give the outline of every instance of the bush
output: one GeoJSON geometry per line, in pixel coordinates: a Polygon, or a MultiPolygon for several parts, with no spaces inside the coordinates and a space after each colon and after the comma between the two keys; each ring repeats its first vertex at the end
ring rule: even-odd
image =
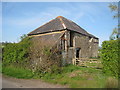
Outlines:
{"type": "Polygon", "coordinates": [[[7,67],[5,66],[9,66],[11,65],[15,67],[21,68],[21,67],[23,68],[32,70],[32,72],[38,74],[36,75],[40,75],[40,77],[44,74],[49,72],[50,73],[60,73],[61,71],[61,65],[60,67],[61,61],[61,57],[60,50],[55,48],[58,45],[52,46],[48,46],[48,44],[46,43],[42,43],[40,39],[39,38],[37,39],[36,40],[29,37],[26,37],[25,35],[21,37],[21,41],[18,43],[9,43],[4,46],[3,51],[3,68],[7,67]]]}
{"type": "Polygon", "coordinates": [[[108,41],[104,41],[102,44],[101,55],[103,67],[103,72],[105,72],[107,74],[112,75],[116,77],[118,77],[118,72],[119,64],[118,66],[119,60],[119,55],[117,54],[120,54],[120,50],[119,46],[120,44],[120,40],[112,40],[108,41]]]}
{"type": "Polygon", "coordinates": [[[61,52],[59,48],[58,50],[57,46],[56,48],[57,44],[53,45],[48,44],[48,42],[42,41],[42,39],[35,37],[37,38],[34,38],[30,41],[32,41],[32,44],[30,48],[30,55],[31,67],[32,71],[36,73],[36,72],[43,73],[60,73],[61,71],[61,56],[60,52],[61,52]]]}
{"type": "Polygon", "coordinates": [[[22,40],[22,41],[18,43],[10,43],[4,46],[3,51],[3,65],[7,65],[7,66],[11,64],[15,64],[17,67],[17,65],[24,66],[24,63],[25,65],[27,61],[29,56],[29,51],[30,43],[31,43],[29,39],[31,38],[27,37],[23,39],[22,40]]]}

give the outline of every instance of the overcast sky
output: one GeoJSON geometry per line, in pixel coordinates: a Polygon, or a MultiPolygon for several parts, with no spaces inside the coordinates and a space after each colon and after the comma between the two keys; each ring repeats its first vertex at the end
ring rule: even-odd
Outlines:
{"type": "Polygon", "coordinates": [[[109,37],[113,29],[117,24],[118,21],[112,17],[114,13],[112,13],[108,7],[109,3],[110,2],[70,2],[72,3],[64,2],[35,2],[37,3],[29,2],[2,2],[2,41],[14,42],[18,42],[21,35],[26,34],[27,34],[35,29],[40,26],[44,24],[50,20],[55,18],[58,16],[62,16],[69,19],[73,21],[83,28],[88,32],[94,35],[100,39],[100,44],[105,40],[109,40],[109,37]]]}

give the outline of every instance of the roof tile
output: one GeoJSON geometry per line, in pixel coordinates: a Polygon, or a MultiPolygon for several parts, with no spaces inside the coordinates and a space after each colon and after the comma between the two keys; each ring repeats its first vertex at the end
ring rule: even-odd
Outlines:
{"type": "Polygon", "coordinates": [[[61,16],[60,16],[56,17],[56,18],[41,26],[36,29],[28,34],[30,37],[30,35],[34,35],[44,33],[56,31],[67,29],[73,31],[80,33],[87,36],[96,38],[98,37],[93,36],[95,35],[90,34],[78,25],[72,21],[61,16]]]}

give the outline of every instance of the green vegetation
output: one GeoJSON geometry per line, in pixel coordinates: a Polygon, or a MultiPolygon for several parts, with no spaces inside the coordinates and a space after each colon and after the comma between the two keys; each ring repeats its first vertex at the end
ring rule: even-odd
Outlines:
{"type": "MultiPolygon", "coordinates": [[[[109,9],[110,8],[112,12],[114,12],[113,18],[117,20],[118,20],[118,19],[120,16],[119,12],[118,14],[119,9],[118,5],[114,3],[110,3],[109,5],[109,9]]],[[[120,24],[118,22],[118,24],[113,30],[109,38],[111,40],[115,40],[119,38],[120,38],[119,30],[120,28],[120,24]]]]}
{"type": "Polygon", "coordinates": [[[34,73],[31,71],[27,69],[14,67],[15,66],[9,66],[4,68],[3,71],[4,74],[10,76],[18,78],[28,78],[41,79],[47,82],[57,84],[67,85],[72,88],[98,88],[111,87],[111,80],[114,84],[112,87],[112,88],[116,88],[118,86],[117,79],[113,78],[114,77],[107,76],[103,74],[101,69],[91,68],[81,67],[79,66],[69,65],[65,67],[62,67],[61,73],[58,73],[58,71],[53,73],[40,73],[34,72],[34,73]]]}
{"type": "Polygon", "coordinates": [[[120,57],[119,53],[120,55],[119,51],[120,53],[120,47],[119,49],[120,44],[120,40],[111,40],[109,41],[104,41],[102,45],[101,55],[103,67],[103,72],[105,72],[107,74],[112,75],[118,78],[119,77],[120,77],[119,75],[118,77],[119,64],[118,66],[119,60],[119,55],[120,57]]]}
{"type": "Polygon", "coordinates": [[[29,55],[31,63],[31,67],[33,72],[44,73],[48,72],[51,73],[57,72],[60,73],[61,67],[61,56],[60,52],[61,54],[61,49],[56,48],[56,44],[53,45],[49,44],[48,46],[48,43],[37,37],[36,37],[31,40],[32,42],[32,44],[29,51],[30,53],[29,55]]]}
{"type": "Polygon", "coordinates": [[[2,73],[2,63],[0,61],[0,73],[2,73]]]}
{"type": "Polygon", "coordinates": [[[3,67],[2,72],[4,74],[12,77],[19,78],[27,79],[32,78],[34,74],[29,70],[21,67],[16,67],[11,65],[9,66],[3,67]]]}
{"type": "Polygon", "coordinates": [[[105,83],[105,80],[107,77],[103,75],[101,70],[93,68],[88,68],[76,66],[70,65],[71,66],[63,67],[63,70],[61,74],[56,74],[58,75],[54,74],[52,74],[46,73],[48,74],[41,78],[44,80],[49,82],[61,84],[66,85],[66,84],[70,86],[72,88],[98,88],[96,87],[100,88],[104,87],[105,83]]]}
{"type": "Polygon", "coordinates": [[[3,50],[3,64],[0,64],[0,69],[2,65],[2,73],[9,76],[17,78],[32,79],[41,79],[47,82],[58,84],[67,85],[72,88],[105,88],[103,87],[110,88],[108,87],[114,88],[118,87],[117,79],[115,78],[114,77],[114,76],[119,77],[117,76],[118,74],[118,55],[117,55],[119,51],[117,45],[119,45],[116,40],[107,41],[103,42],[102,48],[100,51],[101,57],[103,58],[96,60],[84,63],[86,64],[86,67],[76,66],[72,65],[68,65],[63,67],[61,67],[60,62],[61,64],[60,57],[62,56],[59,56],[60,51],[55,49],[53,51],[55,52],[51,52],[53,48],[48,47],[43,46],[45,45],[41,45],[42,43],[34,40],[33,39],[34,43],[30,43],[32,39],[25,36],[21,37],[21,42],[17,43],[9,43],[4,45],[3,50]],[[41,63],[41,59],[42,57],[43,61],[41,63]],[[102,59],[102,65],[101,62],[100,64],[101,60],[102,59]],[[104,72],[106,73],[108,74],[104,74],[104,72]],[[113,86],[111,85],[114,84],[113,86]]]}
{"type": "Polygon", "coordinates": [[[3,49],[3,64],[4,66],[8,65],[6,66],[13,64],[17,66],[19,65],[23,65],[21,66],[24,67],[22,66],[27,63],[24,62],[27,62],[28,58],[28,56],[29,52],[28,54],[29,50],[28,52],[30,45],[30,40],[29,39],[31,38],[27,37],[23,39],[22,40],[22,41],[18,43],[10,43],[5,45],[3,49]]]}

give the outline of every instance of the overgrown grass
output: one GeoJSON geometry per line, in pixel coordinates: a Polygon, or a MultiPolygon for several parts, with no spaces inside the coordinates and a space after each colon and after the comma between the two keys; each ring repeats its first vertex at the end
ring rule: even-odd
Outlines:
{"type": "Polygon", "coordinates": [[[111,76],[107,76],[103,74],[101,69],[92,68],[82,67],[70,65],[71,66],[63,67],[63,71],[62,74],[51,74],[47,73],[43,78],[42,76],[42,79],[48,82],[51,82],[56,84],[56,83],[64,85],[68,85],[72,88],[107,88],[107,86],[111,86],[112,89],[112,87],[115,88],[118,86],[117,83],[117,79],[113,78],[115,79],[111,79],[114,84],[114,86],[108,85],[112,83],[109,83],[109,81],[105,81],[111,76]]]}
{"type": "Polygon", "coordinates": [[[115,79],[107,79],[110,77],[103,74],[101,69],[91,68],[76,66],[72,65],[68,65],[68,66],[62,68],[62,72],[58,74],[59,73],[33,73],[29,70],[27,70],[23,68],[15,68],[12,66],[10,66],[3,68],[3,73],[9,76],[10,76],[18,78],[30,78],[41,79],[47,82],[57,84],[67,85],[71,88],[104,88],[104,87],[106,88],[110,86],[112,87],[111,85],[113,81],[114,85],[113,87],[117,87],[117,79],[113,78],[115,79]]]}
{"type": "Polygon", "coordinates": [[[34,75],[31,71],[23,68],[22,67],[20,68],[12,66],[7,66],[2,68],[2,73],[9,76],[13,77],[18,78],[28,79],[33,77],[34,75]]]}
{"type": "Polygon", "coordinates": [[[72,88],[100,88],[104,87],[105,83],[105,79],[108,78],[102,74],[101,70],[92,68],[88,68],[75,66],[67,66],[69,67],[64,67],[63,69],[63,73],[61,74],[51,74],[47,73],[43,78],[42,76],[42,79],[48,82],[56,83],[64,85],[68,84],[66,85],[68,85],[72,88]]]}

